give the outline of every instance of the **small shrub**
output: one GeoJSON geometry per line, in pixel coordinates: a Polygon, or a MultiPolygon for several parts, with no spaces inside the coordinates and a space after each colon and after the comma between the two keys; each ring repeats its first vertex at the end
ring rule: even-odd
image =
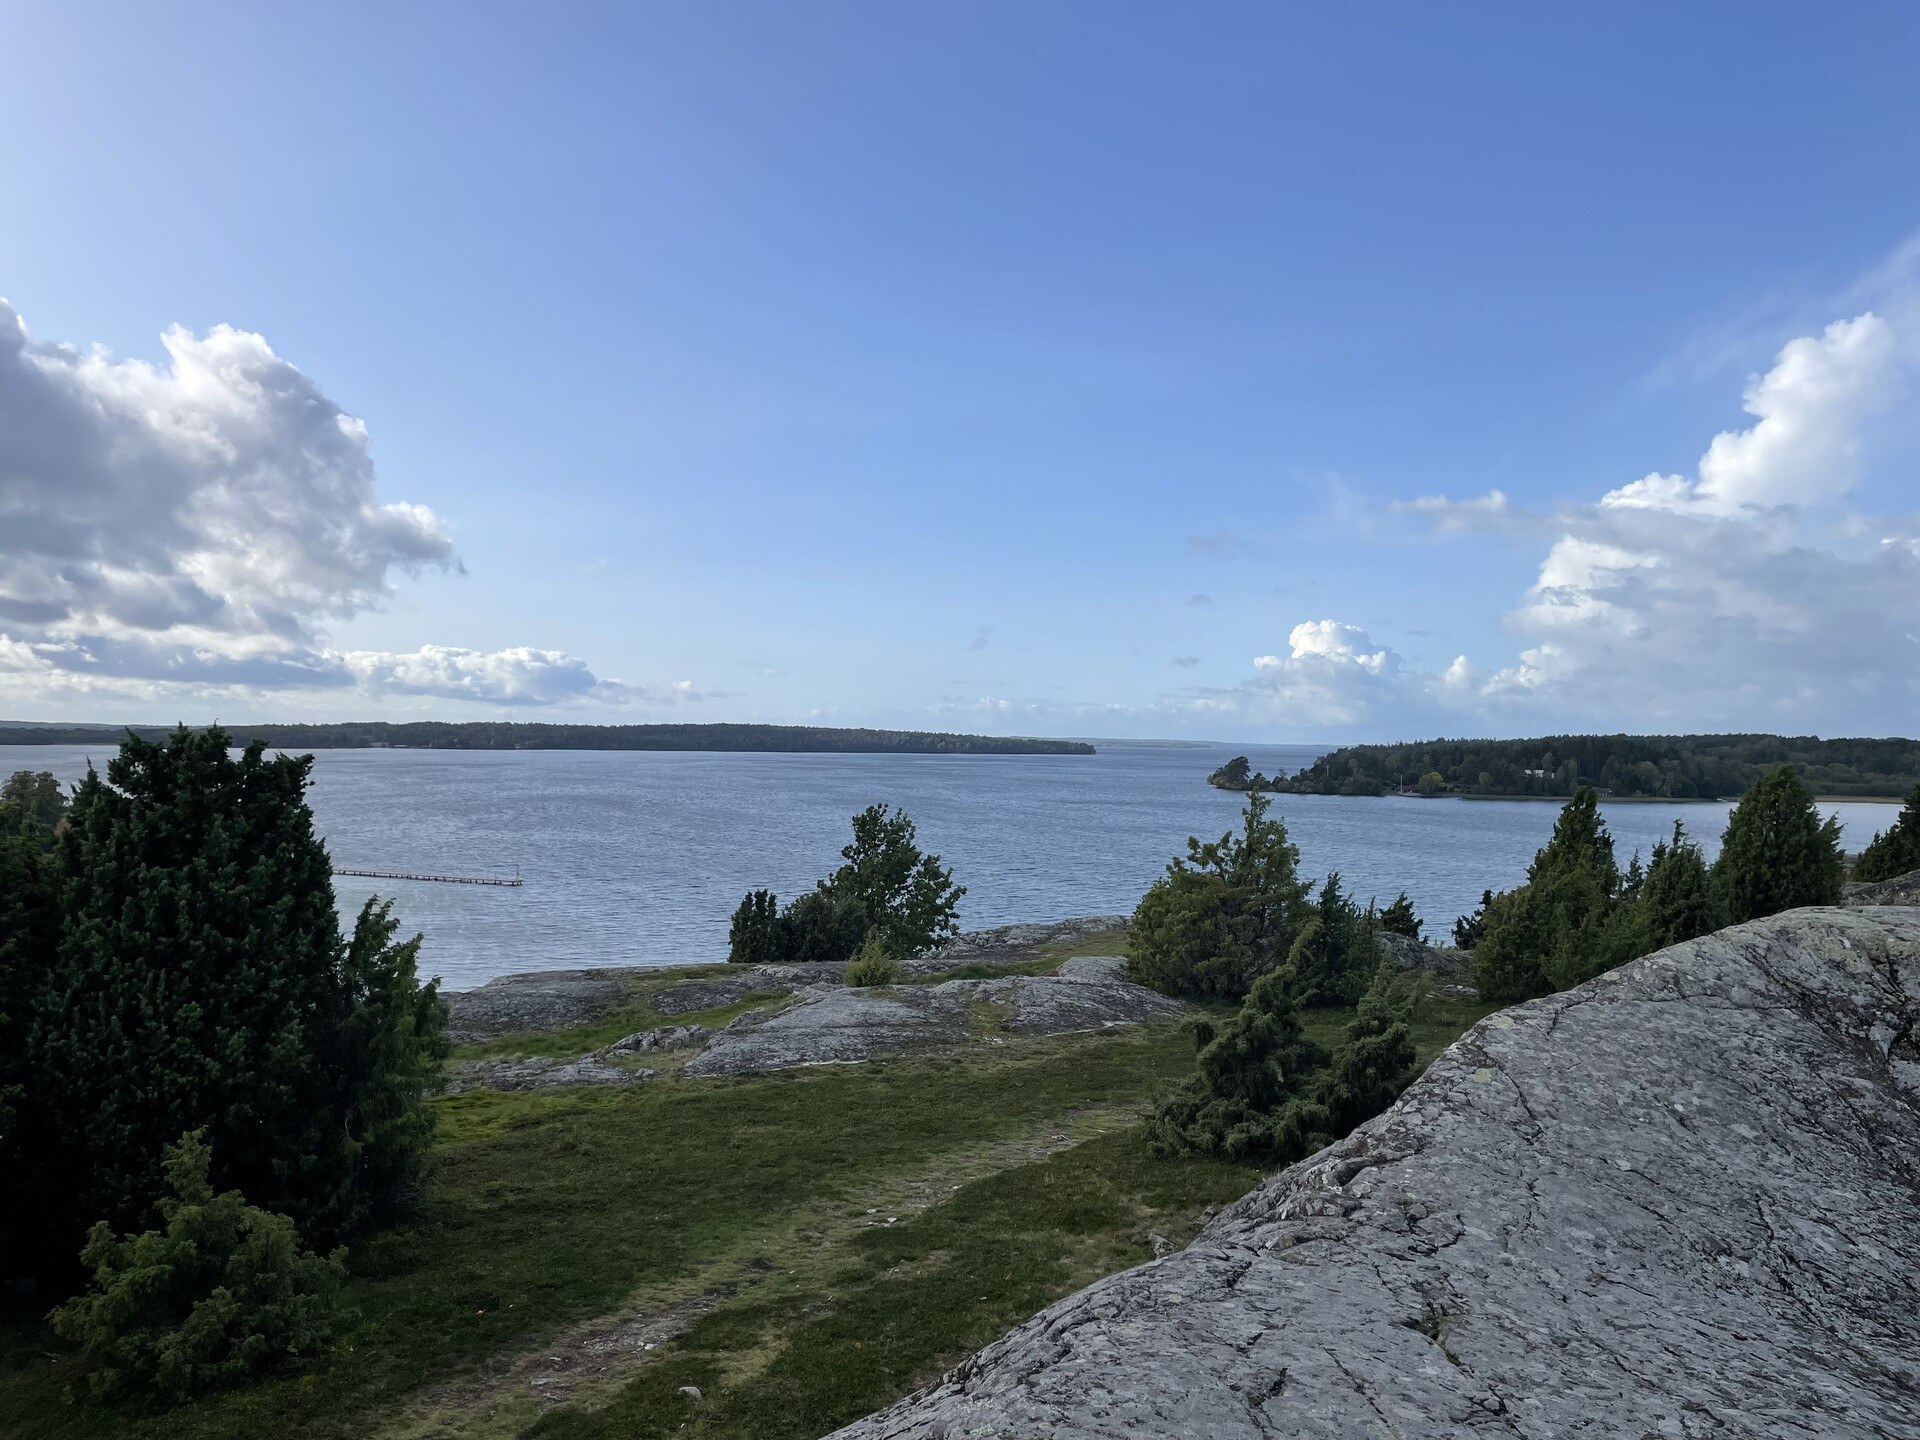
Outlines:
{"type": "Polygon", "coordinates": [[[236,1382],[283,1358],[313,1353],[336,1332],[336,1298],[345,1276],[343,1248],[324,1258],[302,1249],[293,1220],[249,1205],[237,1190],[214,1195],[209,1179],[211,1153],[195,1131],[166,1149],[164,1168],[172,1195],[159,1203],[166,1229],[115,1239],[105,1221],[95,1224],[80,1258],[94,1276],[94,1287],[51,1314],[56,1333],[83,1346],[95,1394],[108,1397],[148,1392],[176,1402],[200,1392],[236,1382]]]}
{"type": "Polygon", "coordinates": [[[891,984],[899,980],[901,973],[901,966],[877,931],[871,931],[867,936],[859,952],[848,964],[845,979],[847,985],[855,987],[867,987],[891,984]]]}

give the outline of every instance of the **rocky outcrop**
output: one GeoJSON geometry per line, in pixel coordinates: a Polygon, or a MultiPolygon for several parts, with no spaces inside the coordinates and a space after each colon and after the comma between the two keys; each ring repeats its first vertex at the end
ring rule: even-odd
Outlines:
{"type": "Polygon", "coordinates": [[[1920,912],[1886,909],[1810,909],[1755,922],[1649,956],[1575,990],[1492,1015],[1450,1048],[1388,1112],[1317,1155],[1276,1175],[1214,1221],[1187,1250],[1104,1281],[1049,1308],[920,1393],[839,1433],[842,1440],[1080,1437],[1614,1437],[1920,1437],[1920,912]]]}
{"type": "Polygon", "coordinates": [[[970,980],[869,989],[825,988],[806,991],[796,1003],[776,1012],[750,1012],[723,1030],[682,1070],[685,1075],[735,1075],[823,1064],[860,1062],[887,1055],[943,1048],[997,1031],[1020,1036],[1056,1035],[1132,1024],[1182,1013],[1183,1004],[1109,974],[970,980]]]}
{"type": "Polygon", "coordinates": [[[626,967],[618,968],[549,971],[501,976],[469,992],[447,992],[444,996],[449,1008],[448,1038],[457,1044],[478,1042],[502,1034],[550,1030],[587,1023],[613,1011],[626,999],[631,979],[654,972],[626,967]]]}
{"type": "Polygon", "coordinates": [[[1093,915],[1044,924],[1016,924],[963,933],[928,953],[910,960],[905,968],[914,975],[936,974],[968,964],[1006,963],[1026,958],[1039,947],[1059,942],[1082,939],[1093,934],[1126,929],[1131,921],[1125,915],[1093,915]]]}
{"type": "Polygon", "coordinates": [[[1472,951],[1432,946],[1399,933],[1382,930],[1376,935],[1376,942],[1382,956],[1401,969],[1422,972],[1452,985],[1470,985],[1472,981],[1472,951]]]}
{"type": "Polygon", "coordinates": [[[1920,870],[1884,881],[1869,883],[1849,882],[1844,888],[1846,904],[1850,906],[1869,906],[1892,905],[1920,906],[1920,870]]]}
{"type": "MultiPolygon", "coordinates": [[[[556,1030],[594,1022],[632,1002],[643,988],[647,1005],[663,1016],[680,1016],[737,1003],[753,994],[784,995],[804,987],[843,984],[845,964],[769,964],[701,966],[666,985],[657,984],[665,972],[659,967],[618,967],[530,972],[499,977],[473,990],[444,994],[450,1010],[449,1037],[455,1044],[474,1043],[502,1035],[556,1030]]],[[[1126,916],[1089,916],[1047,924],[1013,925],[962,934],[931,952],[907,962],[904,970],[916,976],[934,975],[971,963],[1008,963],[1029,958],[1038,946],[1126,927],[1126,916]]]]}

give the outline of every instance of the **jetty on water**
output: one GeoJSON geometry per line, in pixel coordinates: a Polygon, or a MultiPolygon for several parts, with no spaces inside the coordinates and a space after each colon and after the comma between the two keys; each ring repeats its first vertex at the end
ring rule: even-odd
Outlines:
{"type": "Polygon", "coordinates": [[[468,876],[440,873],[338,866],[332,867],[332,873],[337,876],[506,887],[519,887],[523,884],[517,864],[513,876],[468,876]]]}

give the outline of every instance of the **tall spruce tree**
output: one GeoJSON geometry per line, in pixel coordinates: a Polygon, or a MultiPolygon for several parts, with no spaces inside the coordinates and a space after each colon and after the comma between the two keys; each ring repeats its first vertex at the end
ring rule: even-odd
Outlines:
{"type": "Polygon", "coordinates": [[[1896,878],[1920,869],[1920,785],[1908,795],[1895,823],[1886,831],[1877,834],[1865,848],[1854,868],[1852,878],[1861,882],[1876,882],[1896,878]]]}
{"type": "Polygon", "coordinates": [[[104,779],[92,772],[80,785],[59,847],[61,939],[33,1000],[28,1049],[38,1104],[60,1144],[49,1158],[49,1209],[72,1243],[96,1219],[122,1231],[141,1228],[163,1190],[163,1150],[185,1132],[203,1130],[216,1158],[214,1182],[264,1208],[292,1216],[312,1243],[329,1243],[407,1196],[433,1119],[423,1099],[445,1053],[443,1003],[415,972],[417,940],[395,945],[389,910],[369,902],[348,939],[339,932],[327,855],[304,799],[312,757],[266,759],[258,742],[234,759],[225,732],[181,729],[160,745],[129,736],[104,779]]]}
{"type": "Polygon", "coordinates": [[[1730,817],[1714,872],[1730,921],[1737,923],[1804,906],[1839,904],[1846,866],[1838,819],[1822,820],[1812,793],[1792,765],[1780,765],[1766,775],[1745,794],[1730,817]]]}

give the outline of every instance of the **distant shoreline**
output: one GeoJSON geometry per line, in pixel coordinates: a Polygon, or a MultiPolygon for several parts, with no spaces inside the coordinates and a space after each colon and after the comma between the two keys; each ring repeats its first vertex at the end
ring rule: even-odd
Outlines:
{"type": "MultiPolygon", "coordinates": [[[[1096,747],[1083,741],[872,729],[740,724],[567,725],[497,722],[346,722],[334,724],[270,724],[225,726],[237,746],[257,740],[276,750],[377,749],[488,751],[571,750],[734,753],[1028,755],[1094,755],[1096,747]]],[[[0,746],[116,744],[128,731],[150,741],[166,737],[174,726],[18,726],[0,726],[0,746]]]]}

